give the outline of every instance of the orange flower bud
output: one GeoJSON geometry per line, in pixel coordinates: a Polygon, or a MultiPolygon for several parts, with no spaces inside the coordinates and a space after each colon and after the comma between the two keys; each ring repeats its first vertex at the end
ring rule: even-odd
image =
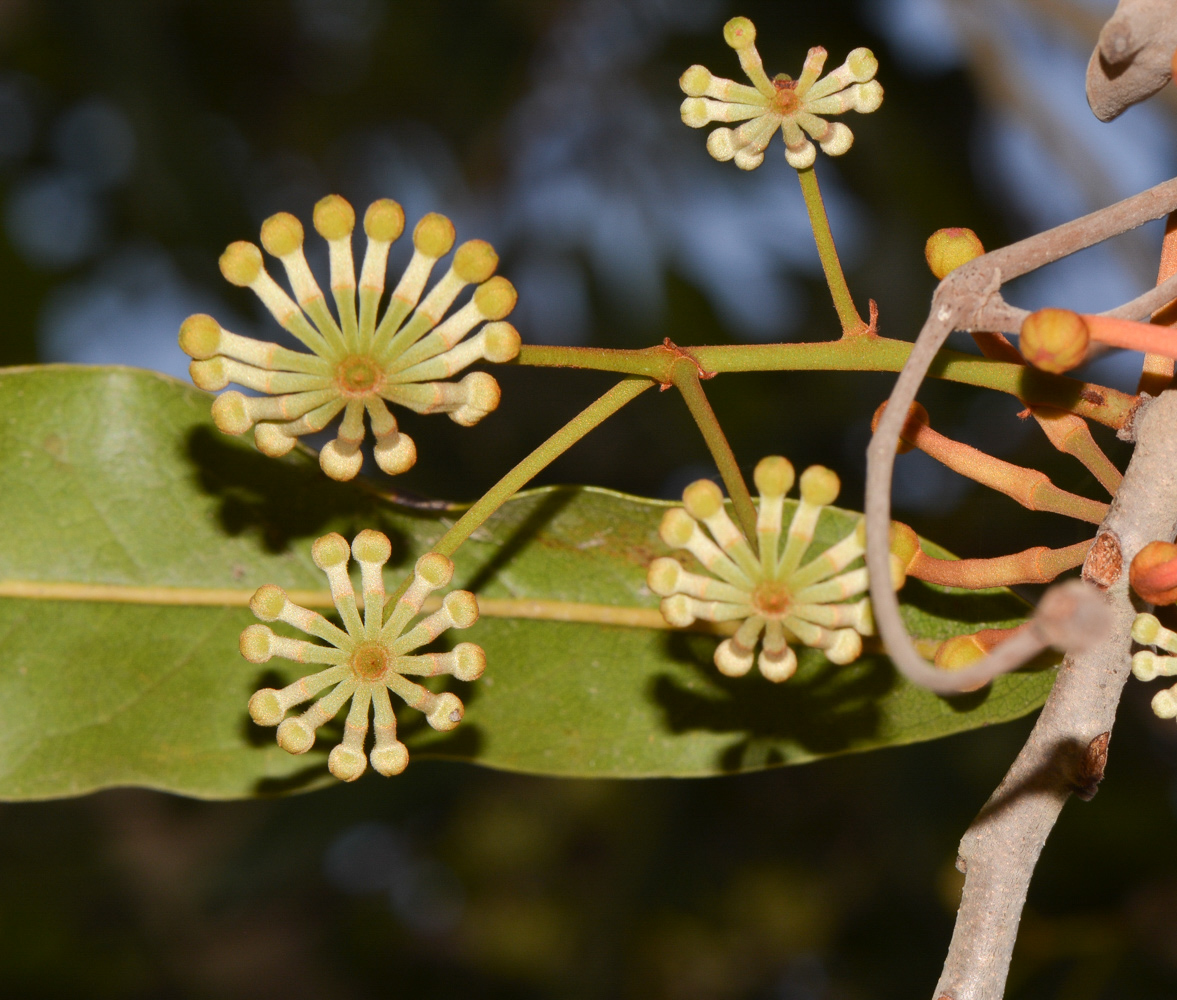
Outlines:
{"type": "Polygon", "coordinates": [[[937,279],[942,279],[958,267],[984,254],[984,247],[975,233],[971,229],[959,227],[951,227],[938,230],[929,237],[925,246],[925,258],[930,269],[937,279]]]}
{"type": "Polygon", "coordinates": [[[1059,374],[1075,368],[1084,360],[1090,340],[1090,332],[1083,318],[1070,310],[1047,308],[1031,314],[1022,325],[1019,342],[1020,351],[1029,363],[1042,370],[1059,374]]]}
{"type": "Polygon", "coordinates": [[[1130,568],[1130,582],[1133,589],[1143,600],[1155,605],[1167,605],[1177,602],[1177,544],[1160,541],[1153,541],[1140,550],[1132,561],[1130,568]]]}

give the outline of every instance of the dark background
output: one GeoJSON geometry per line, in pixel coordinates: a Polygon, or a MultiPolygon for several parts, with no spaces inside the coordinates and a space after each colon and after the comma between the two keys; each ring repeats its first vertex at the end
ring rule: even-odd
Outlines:
{"type": "MultiPolygon", "coordinates": [[[[719,29],[732,13],[754,18],[768,71],[797,73],[809,45],[825,44],[834,65],[857,44],[875,49],[887,100],[874,116],[851,116],[855,149],[817,166],[856,301],[878,300],[883,334],[912,339],[935,283],[922,261],[923,240],[939,226],[970,225],[991,248],[1126,195],[1174,173],[1173,120],[1167,95],[1105,127],[1084,110],[1081,71],[1107,3],[910,1],[801,3],[640,0],[49,2],[0,2],[0,364],[64,361],[135,364],[185,374],[175,330],[188,312],[209,311],[238,332],[275,336],[254,300],[219,279],[217,254],[280,209],[308,220],[313,202],[334,190],[362,206],[383,195],[403,202],[410,224],[430,209],[452,215],[461,238],[491,238],[522,298],[514,319],[526,341],[626,346],[832,339],[837,331],[795,181],[776,144],[753,175],[708,159],[701,133],[679,123],[677,77],[693,61],[739,77],[719,29]]],[[[700,781],[560,782],[422,761],[402,775],[275,802],[201,803],[130,789],[65,802],[0,806],[0,980],[12,996],[471,997],[863,998],[929,995],[947,944],[956,900],[955,843],[1029,731],[1026,721],[939,742],[756,775],[700,781]]],[[[1068,805],[1032,888],[1010,985],[1013,997],[1172,997],[1177,989],[1177,866],[1173,859],[1177,727],[1151,717],[1145,686],[1129,683],[1104,786],[1093,803],[1068,805]]],[[[840,472],[845,506],[860,506],[869,416],[890,388],[887,375],[777,373],[722,376],[705,386],[743,464],[773,452],[840,472]]],[[[503,368],[503,407],[471,431],[437,419],[405,417],[424,459],[396,487],[468,501],[611,383],[600,374],[503,368]]],[[[679,398],[649,393],[553,465],[540,482],[587,482],[664,498],[713,468],[679,398]]],[[[919,530],[962,555],[989,555],[1086,538],[1091,528],[1021,509],[914,454],[900,460],[896,509],[919,530]]],[[[1009,398],[937,383],[921,394],[938,429],[1009,459],[1049,469],[1059,485],[1098,497],[1098,486],[1076,463],[1061,461],[1009,398]]],[[[1152,282],[1160,234],[1152,228],[1033,277],[1009,294],[1018,304],[1109,308],[1152,282]]],[[[1090,377],[1133,390],[1139,358],[1102,361],[1090,377]]],[[[1122,464],[1123,446],[1096,432],[1122,464]]]]}

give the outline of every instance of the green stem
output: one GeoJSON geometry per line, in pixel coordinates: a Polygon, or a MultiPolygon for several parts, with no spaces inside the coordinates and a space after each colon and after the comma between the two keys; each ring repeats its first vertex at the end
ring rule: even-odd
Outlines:
{"type": "MultiPolygon", "coordinates": [[[[1029,405],[1045,405],[1064,410],[1117,429],[1123,427],[1139,398],[1116,390],[1041,371],[1025,365],[988,359],[950,350],[940,351],[928,374],[933,377],[1009,393],[1029,405]]],[[[913,347],[909,342],[875,336],[810,343],[711,346],[691,348],[689,354],[705,371],[718,373],[785,370],[870,371],[900,371],[913,347]]],[[[540,367],[565,367],[622,372],[648,377],[669,385],[674,364],[683,354],[660,345],[642,350],[612,351],[600,349],[524,345],[516,363],[540,367]]]]}
{"type": "Polygon", "coordinates": [[[673,382],[680,392],[704,438],[732,500],[736,517],[744,534],[755,552],[757,548],[756,510],[734,454],[702,388],[697,370],[691,362],[683,358],[673,369],[673,382]]]}
{"type": "Polygon", "coordinates": [[[582,438],[655,383],[645,378],[627,378],[615,386],[570,421],[520,462],[482,496],[432,547],[433,551],[449,556],[502,505],[538,473],[582,438]]]}
{"type": "Polygon", "coordinates": [[[813,166],[797,172],[819,255],[835,308],[838,314],[844,336],[865,333],[867,326],[856,309],[841,266],[815,172],[813,166]]]}

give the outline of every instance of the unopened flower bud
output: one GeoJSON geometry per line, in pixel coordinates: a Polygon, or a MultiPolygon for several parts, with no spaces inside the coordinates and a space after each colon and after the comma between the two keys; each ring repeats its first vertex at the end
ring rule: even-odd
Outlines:
{"type": "Polygon", "coordinates": [[[1032,313],[1023,323],[1019,340],[1019,348],[1024,357],[1034,366],[1045,371],[1058,374],[1071,370],[1084,361],[1090,340],[1090,333],[1082,317],[1069,310],[1048,308],[1032,313]]]}
{"type": "Polygon", "coordinates": [[[1170,542],[1153,541],[1142,548],[1132,560],[1129,577],[1132,588],[1144,601],[1156,605],[1167,605],[1177,602],[1177,545],[1170,542]]]}
{"type": "Polygon", "coordinates": [[[937,279],[941,280],[955,269],[984,254],[984,247],[973,230],[961,227],[951,227],[938,230],[929,237],[925,246],[925,258],[930,269],[937,279]]]}

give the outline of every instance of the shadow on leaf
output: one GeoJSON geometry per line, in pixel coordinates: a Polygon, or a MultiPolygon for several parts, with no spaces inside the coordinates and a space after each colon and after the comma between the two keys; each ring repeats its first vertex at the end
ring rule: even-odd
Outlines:
{"type": "Polygon", "coordinates": [[[865,656],[847,667],[832,666],[815,650],[799,650],[799,672],[785,684],[772,684],[755,673],[743,678],[728,678],[718,673],[712,661],[715,639],[674,632],[667,637],[669,656],[691,665],[704,681],[706,687],[682,683],[667,673],[652,678],[651,697],[664,711],[670,732],[702,731],[737,735],[738,741],[723,751],[717,764],[727,772],[848,751],[878,734],[880,719],[878,702],[897,682],[893,669],[883,656],[865,656]]]}
{"type": "Polygon", "coordinates": [[[495,547],[493,556],[477,569],[463,586],[477,594],[480,589],[493,580],[540,532],[548,524],[578,495],[575,489],[560,489],[542,494],[534,507],[518,525],[506,540],[495,547]]]}
{"type": "Polygon", "coordinates": [[[389,516],[394,508],[399,518],[419,517],[433,521],[436,517],[409,508],[393,507],[358,480],[342,484],[325,476],[314,461],[297,451],[279,460],[264,456],[247,444],[227,438],[206,426],[196,427],[189,435],[186,445],[188,459],[194,464],[200,488],[220,501],[219,518],[228,535],[255,534],[265,551],[276,554],[287,550],[293,540],[314,538],[333,528],[350,538],[363,528],[380,529],[394,541],[394,564],[404,561],[406,541],[389,516]]]}

